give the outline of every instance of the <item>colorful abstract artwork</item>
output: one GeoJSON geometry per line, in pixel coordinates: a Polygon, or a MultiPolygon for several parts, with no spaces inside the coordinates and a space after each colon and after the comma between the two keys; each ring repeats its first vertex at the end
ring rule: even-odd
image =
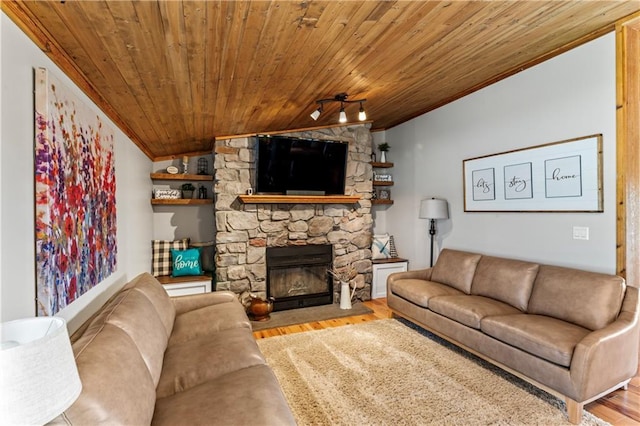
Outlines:
{"type": "Polygon", "coordinates": [[[35,214],[37,313],[40,317],[53,315],[106,278],[116,270],[117,253],[116,234],[116,184],[114,162],[114,132],[100,118],[92,108],[85,105],[45,69],[39,67],[36,71],[35,128],[35,214]]]}

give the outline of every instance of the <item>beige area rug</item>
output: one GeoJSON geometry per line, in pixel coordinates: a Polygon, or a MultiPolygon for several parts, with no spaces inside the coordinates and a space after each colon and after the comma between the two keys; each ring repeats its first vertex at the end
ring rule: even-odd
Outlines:
{"type": "Polygon", "coordinates": [[[272,312],[268,321],[251,321],[253,331],[258,331],[271,328],[282,327],[291,325],[351,316],[368,314],[374,312],[362,303],[353,303],[352,309],[340,309],[339,304],[333,304],[323,305],[282,311],[272,312]]]}
{"type": "MultiPolygon", "coordinates": [[[[299,425],[562,425],[569,424],[564,412],[564,403],[556,398],[485,362],[456,348],[427,332],[393,319],[386,319],[359,324],[273,337],[258,340],[258,344],[278,379],[299,425]]],[[[608,425],[585,410],[582,425],[608,425]]]]}

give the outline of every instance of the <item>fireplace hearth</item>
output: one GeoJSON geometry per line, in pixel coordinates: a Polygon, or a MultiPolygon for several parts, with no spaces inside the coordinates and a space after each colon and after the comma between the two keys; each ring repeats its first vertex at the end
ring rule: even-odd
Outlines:
{"type": "Polygon", "coordinates": [[[321,245],[290,246],[282,247],[266,247],[267,281],[267,295],[274,298],[274,311],[278,311],[333,303],[333,280],[326,271],[332,267],[333,253],[333,248],[331,244],[321,245]]]}

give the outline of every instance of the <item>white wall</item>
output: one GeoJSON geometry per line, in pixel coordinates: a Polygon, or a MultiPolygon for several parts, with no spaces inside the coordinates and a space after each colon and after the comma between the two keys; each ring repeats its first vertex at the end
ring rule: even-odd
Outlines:
{"type": "Polygon", "coordinates": [[[151,185],[149,178],[152,163],[27,37],[3,12],[0,17],[1,71],[0,183],[1,187],[0,196],[0,321],[35,316],[34,203],[33,155],[34,145],[34,68],[45,67],[78,95],[87,105],[93,105],[103,121],[110,124],[115,131],[115,151],[118,260],[116,272],[59,313],[69,322],[69,329],[74,330],[92,310],[84,308],[105,300],[125,283],[139,273],[150,270],[151,258],[150,242],[152,233],[150,197],[151,185]]]}
{"type": "Polygon", "coordinates": [[[394,235],[400,256],[409,258],[411,270],[428,266],[429,251],[428,220],[418,218],[419,200],[432,196],[445,198],[449,201],[450,219],[438,222],[437,246],[454,248],[610,273],[615,273],[616,190],[615,149],[615,36],[611,33],[431,112],[385,132],[386,141],[391,145],[395,164],[393,195],[395,203],[386,213],[386,230],[394,235]],[[579,137],[603,133],[604,213],[464,213],[463,201],[462,163],[464,159],[579,137]],[[590,227],[590,241],[572,240],[572,228],[577,225],[590,227]]]}

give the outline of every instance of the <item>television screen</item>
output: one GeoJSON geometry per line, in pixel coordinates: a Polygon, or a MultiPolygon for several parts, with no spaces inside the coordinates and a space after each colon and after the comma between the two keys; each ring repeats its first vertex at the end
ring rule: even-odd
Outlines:
{"type": "Polygon", "coordinates": [[[265,136],[259,135],[257,139],[256,182],[256,192],[263,194],[318,195],[343,195],[344,193],[348,144],[343,142],[309,139],[304,139],[281,136],[265,136]]]}

